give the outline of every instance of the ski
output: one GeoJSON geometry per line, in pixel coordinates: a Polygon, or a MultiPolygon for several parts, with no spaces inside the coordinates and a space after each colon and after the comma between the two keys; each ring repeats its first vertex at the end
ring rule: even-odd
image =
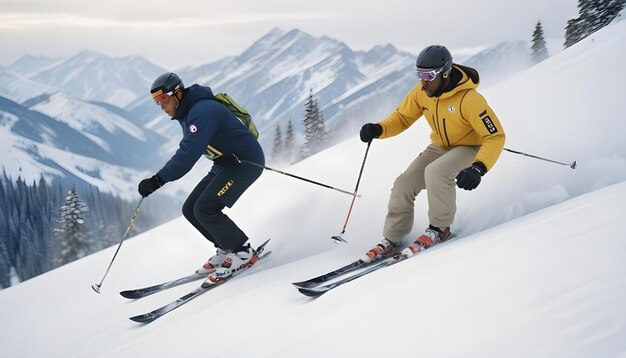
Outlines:
{"type": "Polygon", "coordinates": [[[339,280],[329,283],[307,288],[302,287],[298,288],[299,292],[307,296],[315,298],[337,287],[385,267],[391,266],[412,256],[405,256],[399,253],[395,255],[378,261],[363,270],[347,276],[339,280]]]}
{"type": "Polygon", "coordinates": [[[166,282],[147,287],[136,289],[121,291],[120,294],[122,296],[129,299],[136,299],[140,298],[174,287],[190,282],[205,278],[207,277],[208,273],[198,274],[200,273],[195,273],[181,278],[166,282]]]}
{"type": "MultiPolygon", "coordinates": [[[[335,288],[359,278],[386,267],[394,265],[407,259],[411,258],[428,249],[429,248],[424,248],[412,255],[403,255],[401,251],[390,257],[384,258],[369,265],[364,267],[362,266],[357,268],[352,271],[362,268],[363,270],[347,276],[338,280],[332,282],[310,287],[298,287],[298,291],[303,294],[310,297],[315,298],[335,288]]],[[[453,235],[445,241],[446,243],[455,237],[455,235],[453,235]]]]}
{"type": "Polygon", "coordinates": [[[240,270],[235,274],[210,285],[206,285],[204,284],[174,301],[150,312],[131,317],[130,320],[140,323],[146,324],[152,322],[157,319],[190,301],[204,293],[209,291],[225,283],[238,276],[252,267],[259,263],[258,262],[271,254],[271,251],[263,252],[265,246],[269,241],[269,239],[255,250],[258,257],[257,261],[254,265],[247,266],[240,270]]]}
{"type": "Polygon", "coordinates": [[[377,262],[378,261],[365,262],[361,259],[359,259],[349,264],[321,275],[304,281],[297,282],[291,283],[298,288],[311,288],[338,277],[354,271],[360,269],[367,267],[377,262]]]}

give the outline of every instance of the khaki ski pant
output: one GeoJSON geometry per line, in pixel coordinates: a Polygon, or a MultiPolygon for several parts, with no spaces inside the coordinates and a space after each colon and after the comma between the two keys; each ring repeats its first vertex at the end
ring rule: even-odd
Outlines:
{"type": "Polygon", "coordinates": [[[449,148],[440,147],[431,143],[394,182],[388,206],[388,212],[385,220],[383,234],[385,238],[397,243],[401,241],[412,229],[414,222],[414,210],[415,198],[425,188],[427,192],[429,224],[440,228],[444,228],[452,225],[456,211],[456,186],[455,179],[459,172],[472,164],[479,149],[479,146],[460,146],[449,148]]]}

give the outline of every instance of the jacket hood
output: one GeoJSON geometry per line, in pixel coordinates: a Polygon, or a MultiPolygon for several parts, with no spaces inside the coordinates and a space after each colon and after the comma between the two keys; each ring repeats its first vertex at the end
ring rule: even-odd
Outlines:
{"type": "Polygon", "coordinates": [[[453,67],[456,67],[474,83],[475,83],[477,87],[479,83],[479,75],[478,71],[470,67],[465,66],[457,64],[453,64],[453,67]]]}
{"type": "Polygon", "coordinates": [[[449,86],[449,89],[446,89],[445,92],[440,95],[440,98],[444,98],[452,96],[456,92],[469,89],[476,89],[479,85],[480,81],[478,71],[470,67],[465,66],[457,64],[453,64],[451,73],[452,81],[449,86]]]}
{"type": "Polygon", "coordinates": [[[179,106],[175,112],[173,119],[180,119],[185,117],[188,113],[191,107],[197,102],[201,100],[210,99],[214,99],[213,93],[210,87],[195,84],[185,89],[183,98],[180,102],[179,106]]]}

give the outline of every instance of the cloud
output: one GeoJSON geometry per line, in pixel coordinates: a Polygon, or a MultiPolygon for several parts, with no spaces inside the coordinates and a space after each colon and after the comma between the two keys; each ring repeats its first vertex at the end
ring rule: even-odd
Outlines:
{"type": "Polygon", "coordinates": [[[0,14],[0,29],[24,29],[54,27],[112,28],[137,29],[178,29],[217,26],[222,25],[256,23],[283,20],[315,20],[336,18],[337,15],[319,12],[303,12],[271,13],[238,13],[233,16],[221,16],[215,19],[194,17],[180,17],[163,20],[136,20],[130,21],[104,17],[85,16],[63,13],[8,13],[0,14]]]}

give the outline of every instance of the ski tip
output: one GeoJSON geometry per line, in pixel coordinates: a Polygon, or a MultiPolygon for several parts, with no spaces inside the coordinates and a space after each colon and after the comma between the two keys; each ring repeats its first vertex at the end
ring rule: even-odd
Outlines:
{"type": "Polygon", "coordinates": [[[320,284],[320,282],[312,282],[306,281],[303,281],[299,282],[293,282],[292,285],[296,287],[298,289],[310,289],[320,284]]]}
{"type": "Polygon", "coordinates": [[[326,292],[324,291],[316,291],[308,289],[303,288],[299,288],[298,291],[304,295],[312,298],[316,298],[320,296],[326,292]]]}
{"type": "Polygon", "coordinates": [[[271,239],[267,239],[265,242],[260,245],[255,249],[254,250],[255,253],[259,255],[263,252],[265,247],[267,244],[271,239]]]}
{"type": "Polygon", "coordinates": [[[158,316],[151,314],[141,314],[143,315],[139,315],[128,318],[134,322],[146,324],[151,322],[158,318],[158,316]]]}
{"type": "Polygon", "coordinates": [[[121,291],[120,294],[123,297],[130,299],[135,299],[141,297],[137,294],[136,290],[128,290],[126,291],[121,291]]]}
{"type": "Polygon", "coordinates": [[[211,287],[216,285],[221,284],[221,280],[219,281],[213,282],[209,282],[205,281],[201,284],[201,288],[203,289],[207,289],[211,288],[211,287]]]}
{"type": "Polygon", "coordinates": [[[306,286],[305,282],[292,282],[294,283],[290,283],[297,288],[306,288],[306,286]]]}

